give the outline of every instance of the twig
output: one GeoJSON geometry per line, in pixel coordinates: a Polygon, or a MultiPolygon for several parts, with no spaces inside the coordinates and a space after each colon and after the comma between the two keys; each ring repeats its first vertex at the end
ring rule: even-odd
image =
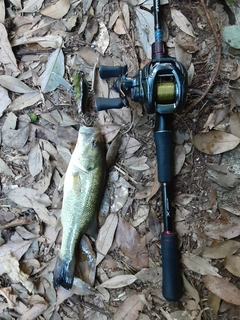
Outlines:
{"type": "Polygon", "coordinates": [[[28,218],[20,218],[4,224],[0,224],[0,230],[1,230],[14,227],[26,225],[32,224],[32,223],[36,221],[31,220],[28,218]]]}
{"type": "Polygon", "coordinates": [[[187,108],[186,112],[191,110],[192,108],[193,107],[198,104],[205,98],[212,86],[217,76],[219,70],[221,59],[221,43],[216,30],[213,24],[210,16],[205,5],[204,0],[200,0],[200,2],[203,8],[209,24],[213,33],[215,41],[216,41],[218,53],[216,66],[210,82],[208,86],[202,95],[187,108]]]}
{"type": "Polygon", "coordinates": [[[89,302],[85,301],[84,300],[84,305],[91,309],[92,309],[100,313],[112,318],[113,314],[114,313],[108,312],[97,306],[89,302]]]}
{"type": "Polygon", "coordinates": [[[137,64],[137,69],[139,69],[139,66],[138,59],[135,47],[135,44],[134,44],[132,39],[130,35],[127,27],[126,24],[123,14],[123,13],[120,7],[119,2],[120,1],[116,0],[116,4],[118,12],[119,18],[122,20],[124,29],[130,43],[132,47],[133,51],[134,58],[137,64]]]}

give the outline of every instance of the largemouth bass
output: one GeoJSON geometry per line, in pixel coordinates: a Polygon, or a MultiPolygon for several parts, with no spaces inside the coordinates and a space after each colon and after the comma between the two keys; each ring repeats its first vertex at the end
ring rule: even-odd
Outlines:
{"type": "Polygon", "coordinates": [[[71,289],[74,277],[75,259],[75,251],[76,245],[82,234],[86,232],[89,227],[92,223],[98,212],[105,186],[106,168],[106,158],[103,138],[100,131],[96,128],[88,127],[81,127],[79,131],[78,140],[65,175],[63,194],[63,201],[61,215],[61,220],[63,228],[62,241],[60,252],[57,261],[54,272],[54,287],[62,286],[67,289],[71,289]]]}

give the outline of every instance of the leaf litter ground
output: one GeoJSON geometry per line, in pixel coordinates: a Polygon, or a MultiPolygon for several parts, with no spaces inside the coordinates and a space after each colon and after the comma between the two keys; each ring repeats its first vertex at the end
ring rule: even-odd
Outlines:
{"type": "Polygon", "coordinates": [[[0,252],[0,305],[1,319],[218,319],[239,318],[240,220],[239,202],[240,186],[239,143],[240,139],[239,88],[240,67],[238,60],[238,48],[219,41],[223,28],[237,24],[233,4],[211,1],[206,9],[203,1],[171,1],[170,6],[164,7],[164,37],[170,54],[183,63],[188,71],[189,83],[188,100],[185,110],[174,118],[174,179],[172,191],[176,228],[179,234],[184,286],[184,295],[178,303],[168,303],[161,295],[161,250],[159,242],[162,225],[160,189],[156,173],[155,147],[153,139],[154,116],[146,115],[139,104],[130,102],[131,109],[94,112],[94,96],[116,97],[111,81],[100,80],[98,72],[98,65],[128,65],[130,77],[149,61],[153,36],[153,16],[149,13],[152,1],[75,1],[61,0],[54,3],[30,0],[22,3],[18,1],[0,2],[0,63],[0,116],[1,137],[0,161],[1,183],[0,214],[1,241],[0,252]],[[76,141],[79,125],[96,125],[100,126],[108,144],[109,179],[99,216],[99,234],[96,243],[84,235],[78,250],[76,276],[71,292],[61,288],[56,292],[52,284],[52,274],[61,242],[61,226],[58,222],[61,210],[64,175],[76,141]],[[91,88],[89,101],[90,109],[88,115],[79,115],[71,93],[72,75],[75,70],[83,70],[91,88]]]}

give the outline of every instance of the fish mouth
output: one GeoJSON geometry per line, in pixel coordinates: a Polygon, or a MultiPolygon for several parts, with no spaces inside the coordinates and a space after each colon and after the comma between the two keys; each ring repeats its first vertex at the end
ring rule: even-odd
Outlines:
{"type": "Polygon", "coordinates": [[[92,134],[99,133],[101,132],[99,128],[93,127],[89,127],[84,126],[80,127],[79,133],[84,134],[92,134]]]}
{"type": "Polygon", "coordinates": [[[83,141],[81,142],[83,143],[90,141],[93,137],[99,138],[97,139],[102,140],[101,130],[98,128],[94,127],[90,127],[82,126],[79,131],[79,141],[83,141]]]}

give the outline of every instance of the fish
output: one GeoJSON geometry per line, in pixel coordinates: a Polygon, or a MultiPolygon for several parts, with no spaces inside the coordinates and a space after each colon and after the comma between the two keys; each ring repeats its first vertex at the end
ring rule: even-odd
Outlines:
{"type": "Polygon", "coordinates": [[[55,288],[61,286],[70,291],[73,283],[74,277],[76,246],[83,234],[88,232],[89,227],[96,227],[97,215],[101,202],[105,188],[106,180],[106,157],[104,140],[100,130],[94,127],[88,127],[82,126],[79,131],[77,143],[72,155],[66,172],[63,190],[63,201],[61,213],[61,220],[63,228],[62,241],[55,268],[53,278],[53,283],[55,288]]]}

